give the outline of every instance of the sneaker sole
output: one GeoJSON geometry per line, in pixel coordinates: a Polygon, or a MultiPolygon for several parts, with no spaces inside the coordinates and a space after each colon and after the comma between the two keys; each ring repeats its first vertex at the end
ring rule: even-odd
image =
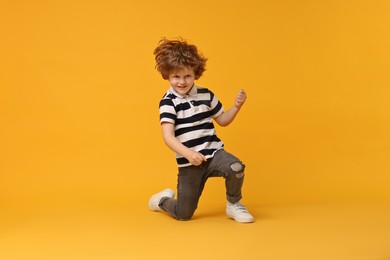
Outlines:
{"type": "Polygon", "coordinates": [[[247,218],[249,219],[243,218],[235,218],[234,215],[227,211],[226,212],[226,213],[229,218],[234,220],[239,223],[251,223],[255,222],[254,218],[247,218]]]}

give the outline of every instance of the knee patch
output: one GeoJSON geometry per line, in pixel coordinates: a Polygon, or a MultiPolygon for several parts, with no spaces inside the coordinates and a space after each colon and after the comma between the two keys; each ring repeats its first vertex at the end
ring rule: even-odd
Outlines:
{"type": "Polygon", "coordinates": [[[244,171],[245,167],[242,163],[238,162],[235,162],[230,165],[231,170],[233,171],[236,178],[242,178],[244,175],[244,171]]]}

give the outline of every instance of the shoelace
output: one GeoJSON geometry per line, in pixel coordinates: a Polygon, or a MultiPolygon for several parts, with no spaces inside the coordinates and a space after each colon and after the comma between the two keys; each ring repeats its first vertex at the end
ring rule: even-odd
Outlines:
{"type": "Polygon", "coordinates": [[[248,211],[246,207],[244,205],[240,204],[236,203],[238,204],[234,204],[232,206],[237,210],[242,212],[240,213],[248,213],[248,211]]]}

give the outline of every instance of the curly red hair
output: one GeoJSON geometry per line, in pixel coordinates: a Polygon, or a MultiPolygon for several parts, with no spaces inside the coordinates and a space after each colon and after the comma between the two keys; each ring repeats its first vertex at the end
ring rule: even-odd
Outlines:
{"type": "Polygon", "coordinates": [[[169,40],[165,38],[159,41],[157,48],[153,52],[155,56],[156,64],[156,68],[161,74],[164,79],[168,79],[170,74],[173,72],[181,69],[191,67],[194,71],[195,79],[199,79],[202,75],[205,70],[207,59],[203,55],[199,53],[196,46],[188,43],[184,39],[180,38],[176,40],[169,40]]]}

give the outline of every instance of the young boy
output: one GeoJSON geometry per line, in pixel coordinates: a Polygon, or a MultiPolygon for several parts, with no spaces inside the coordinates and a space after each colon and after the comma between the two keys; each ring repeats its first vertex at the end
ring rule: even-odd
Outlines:
{"type": "Polygon", "coordinates": [[[174,199],[174,190],[166,189],[152,196],[149,201],[149,209],[155,211],[165,210],[174,218],[180,220],[189,220],[193,216],[205,184],[209,177],[221,177],[225,178],[227,201],[226,213],[228,217],[242,223],[254,222],[254,218],[240,202],[245,166],[238,158],[224,150],[224,143],[217,137],[213,122],[213,118],[220,126],[227,126],[232,122],[246,100],[246,93],[241,89],[237,95],[234,106],[225,111],[219,100],[209,89],[196,86],[193,82],[200,78],[204,71],[207,59],[198,52],[197,47],[181,39],[177,40],[162,39],[154,52],[157,69],[165,80],[169,80],[170,88],[160,102],[160,121],[165,144],[176,153],[176,159],[178,166],[177,200],[174,199]]]}

